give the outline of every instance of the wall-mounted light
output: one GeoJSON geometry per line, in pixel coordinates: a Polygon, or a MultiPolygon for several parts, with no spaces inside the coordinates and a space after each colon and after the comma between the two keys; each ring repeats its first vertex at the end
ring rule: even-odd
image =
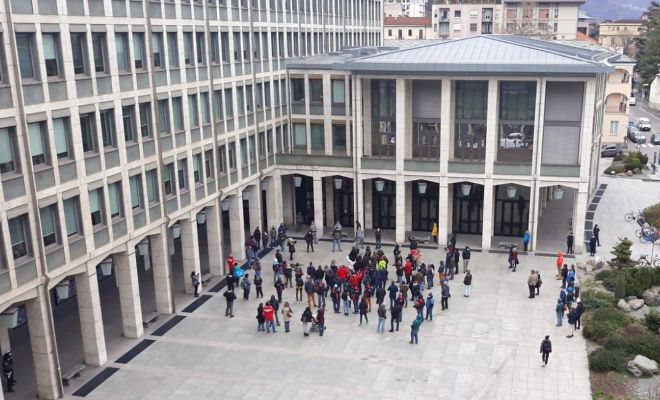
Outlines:
{"type": "Polygon", "coordinates": [[[249,201],[251,196],[251,190],[247,189],[242,192],[242,196],[243,200],[245,200],[249,201]]]}
{"type": "Polygon", "coordinates": [[[15,328],[18,324],[18,307],[11,307],[6,310],[0,314],[0,322],[4,327],[9,328],[15,328]]]}
{"type": "Polygon", "coordinates": [[[555,187],[554,192],[554,198],[558,200],[562,200],[563,198],[564,193],[564,189],[563,189],[559,187],[555,187]]]}
{"type": "Polygon", "coordinates": [[[339,177],[335,177],[334,180],[334,186],[336,190],[341,190],[343,185],[343,178],[339,177]]]}
{"type": "Polygon", "coordinates": [[[510,198],[515,198],[517,189],[516,188],[514,185],[508,185],[506,189],[507,197],[510,198]]]}
{"type": "Polygon", "coordinates": [[[461,184],[461,192],[463,196],[469,196],[471,189],[471,184],[469,183],[465,183],[461,184]]]}
{"type": "MultiPolygon", "coordinates": [[[[100,263],[100,268],[103,276],[107,277],[108,276],[112,275],[112,272],[113,262],[112,258],[107,258],[100,263]]],[[[138,250],[142,256],[143,254],[141,249],[140,248],[141,243],[139,244],[138,245],[138,250]]],[[[147,252],[148,250],[148,242],[147,244],[147,252]]]]}
{"type": "Polygon", "coordinates": [[[196,216],[196,219],[197,223],[201,225],[206,223],[206,212],[205,210],[201,210],[196,216]]]}
{"type": "Polygon", "coordinates": [[[69,298],[70,281],[67,279],[55,286],[56,295],[59,300],[65,300],[69,298]]]}
{"type": "Polygon", "coordinates": [[[297,188],[301,187],[302,183],[302,177],[300,176],[295,176],[293,177],[294,181],[294,186],[297,188]]]}
{"type": "Polygon", "coordinates": [[[229,209],[229,201],[225,199],[226,200],[222,200],[220,204],[221,204],[221,207],[222,211],[228,211],[229,209]]]}
{"type": "Polygon", "coordinates": [[[418,193],[423,195],[424,194],[426,193],[427,189],[427,183],[421,181],[417,183],[418,193]]]}
{"type": "Polygon", "coordinates": [[[270,182],[269,180],[265,179],[261,182],[261,189],[264,190],[269,190],[270,182]]]}
{"type": "Polygon", "coordinates": [[[172,237],[175,239],[179,238],[181,234],[181,227],[179,223],[177,221],[177,223],[173,225],[170,229],[171,229],[172,237]]]}
{"type": "Polygon", "coordinates": [[[384,188],[385,181],[381,179],[379,179],[375,181],[375,185],[376,191],[381,192],[385,189],[384,188]]]}

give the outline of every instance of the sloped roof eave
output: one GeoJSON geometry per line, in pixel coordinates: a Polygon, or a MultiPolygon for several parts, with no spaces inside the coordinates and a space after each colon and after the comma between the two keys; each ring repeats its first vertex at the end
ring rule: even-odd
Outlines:
{"type": "Polygon", "coordinates": [[[468,73],[491,74],[561,74],[565,75],[582,74],[593,75],[603,73],[611,73],[616,69],[612,66],[591,64],[575,65],[518,64],[465,64],[443,63],[367,63],[353,62],[349,61],[343,65],[348,70],[355,72],[378,72],[401,73],[432,73],[436,74],[449,73],[468,73]]]}

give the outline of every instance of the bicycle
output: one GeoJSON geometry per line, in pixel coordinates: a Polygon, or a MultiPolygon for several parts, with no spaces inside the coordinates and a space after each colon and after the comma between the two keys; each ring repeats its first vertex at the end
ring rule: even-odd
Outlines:
{"type": "Polygon", "coordinates": [[[649,259],[649,255],[645,254],[643,254],[638,260],[637,262],[639,266],[647,266],[660,267],[660,257],[654,257],[654,259],[649,259]]]}
{"type": "Polygon", "coordinates": [[[642,212],[640,211],[629,211],[624,215],[624,219],[626,222],[630,222],[635,221],[642,215],[642,212]]]}
{"type": "Polygon", "coordinates": [[[658,231],[653,228],[649,226],[646,226],[639,229],[638,228],[635,232],[636,237],[639,238],[642,243],[647,242],[655,242],[658,238],[658,231]]]}

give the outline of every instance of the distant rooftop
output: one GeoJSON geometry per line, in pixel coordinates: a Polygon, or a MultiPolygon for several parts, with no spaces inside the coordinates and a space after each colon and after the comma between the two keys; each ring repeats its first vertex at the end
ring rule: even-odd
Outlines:
{"type": "Polygon", "coordinates": [[[644,24],[645,21],[641,19],[617,19],[619,20],[608,21],[602,22],[601,25],[606,24],[644,24]]]}
{"type": "Polygon", "coordinates": [[[384,26],[431,26],[432,22],[431,17],[407,17],[404,16],[400,17],[384,17],[384,26]]]}

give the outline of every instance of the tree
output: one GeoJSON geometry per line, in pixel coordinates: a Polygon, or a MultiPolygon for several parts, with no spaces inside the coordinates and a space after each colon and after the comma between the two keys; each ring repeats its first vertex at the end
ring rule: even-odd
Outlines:
{"type": "Polygon", "coordinates": [[[634,41],[638,51],[636,56],[639,63],[639,71],[644,84],[651,84],[658,72],[658,64],[660,64],[660,4],[656,1],[652,1],[646,13],[647,18],[644,25],[646,30],[634,41]]]}
{"type": "Polygon", "coordinates": [[[547,21],[534,18],[535,10],[538,6],[537,1],[531,0],[522,0],[518,3],[518,7],[517,11],[520,12],[515,20],[516,21],[508,21],[505,29],[508,34],[544,39],[553,39],[553,33],[547,21]]]}
{"type": "Polygon", "coordinates": [[[609,261],[609,265],[619,270],[627,268],[634,267],[635,263],[631,258],[631,250],[632,242],[626,238],[622,239],[619,239],[619,242],[612,248],[611,254],[615,257],[609,261]]]}

